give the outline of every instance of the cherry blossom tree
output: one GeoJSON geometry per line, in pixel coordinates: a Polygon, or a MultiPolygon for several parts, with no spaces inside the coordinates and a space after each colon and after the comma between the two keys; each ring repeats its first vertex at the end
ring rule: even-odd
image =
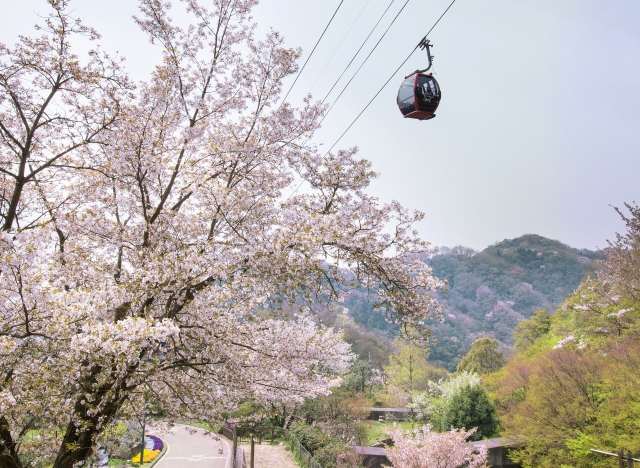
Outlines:
{"type": "Polygon", "coordinates": [[[415,411],[417,420],[429,423],[438,430],[445,430],[447,427],[445,423],[445,415],[449,410],[452,400],[466,387],[477,387],[480,383],[480,379],[477,374],[467,371],[463,371],[453,376],[441,379],[437,382],[429,381],[427,390],[414,396],[408,406],[415,411]]]}
{"type": "Polygon", "coordinates": [[[640,208],[637,204],[625,203],[625,207],[628,213],[619,208],[614,208],[625,223],[628,232],[621,234],[617,233],[615,241],[609,241],[609,247],[603,253],[607,256],[602,262],[606,269],[597,273],[601,282],[614,285],[612,296],[617,293],[636,302],[640,301],[640,259],[640,208]]]}
{"type": "Polygon", "coordinates": [[[243,401],[293,403],[331,391],[353,359],[341,333],[313,322],[313,304],[341,299],[354,287],[375,288],[377,303],[407,338],[425,345],[430,335],[422,320],[441,316],[441,309],[430,293],[444,286],[415,255],[430,250],[412,226],[423,214],[406,212],[398,203],[382,204],[365,192],[375,175],[368,160],[358,159],[354,148],[324,155],[309,143],[325,108],[308,98],[298,107],[280,101],[283,79],[295,72],[300,51],[283,48],[282,38],[274,32],[257,39],[249,14],[257,0],[182,0],[192,24],[183,27],[172,21],[170,3],[160,0],[140,0],[137,22],[164,54],[148,81],[132,84],[119,62],[96,47],[85,56],[74,55],[72,45],[79,35],[97,42],[99,34],[71,16],[69,0],[48,0],[51,10],[36,38],[21,37],[16,47],[0,46],[0,171],[2,175],[0,269],[0,468],[19,468],[43,462],[58,468],[81,467],[108,438],[116,418],[134,418],[147,402],[171,418],[200,418],[216,423],[243,401]],[[298,316],[283,313],[284,302],[300,306],[298,316]],[[307,185],[301,193],[292,190],[303,181],[307,185]]]}
{"type": "Polygon", "coordinates": [[[406,432],[400,429],[389,431],[395,446],[386,449],[387,456],[396,468],[457,468],[465,466],[470,468],[485,466],[487,458],[487,447],[481,444],[475,445],[467,443],[467,439],[477,430],[453,429],[449,432],[439,433],[432,431],[432,425],[427,425],[419,429],[406,432]]]}

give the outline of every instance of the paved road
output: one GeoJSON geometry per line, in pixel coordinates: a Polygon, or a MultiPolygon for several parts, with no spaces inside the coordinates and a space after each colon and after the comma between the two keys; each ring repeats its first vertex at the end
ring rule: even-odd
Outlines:
{"type": "Polygon", "coordinates": [[[182,425],[175,425],[170,432],[150,430],[149,432],[153,433],[162,439],[168,446],[166,453],[153,468],[225,468],[231,450],[228,441],[221,437],[216,441],[213,434],[206,435],[204,430],[182,425]],[[223,453],[218,452],[221,448],[223,453]]]}

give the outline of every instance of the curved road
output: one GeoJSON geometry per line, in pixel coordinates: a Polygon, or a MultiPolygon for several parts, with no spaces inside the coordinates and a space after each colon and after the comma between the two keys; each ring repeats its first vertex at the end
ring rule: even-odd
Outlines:
{"type": "Polygon", "coordinates": [[[169,431],[161,431],[150,428],[149,432],[161,438],[168,446],[167,451],[154,468],[225,468],[231,450],[229,442],[222,437],[215,441],[216,434],[206,434],[204,430],[190,426],[176,425],[169,431]]]}

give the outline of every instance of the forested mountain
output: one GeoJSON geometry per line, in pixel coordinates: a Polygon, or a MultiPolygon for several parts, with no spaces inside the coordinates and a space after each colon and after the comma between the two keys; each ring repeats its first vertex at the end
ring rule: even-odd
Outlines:
{"type": "MultiPolygon", "coordinates": [[[[480,336],[488,336],[497,339],[507,348],[513,344],[513,330],[522,319],[530,317],[537,308],[545,308],[551,311],[577,288],[583,278],[593,272],[597,265],[592,261],[599,258],[600,254],[593,251],[576,249],[557,241],[530,234],[515,239],[501,241],[479,252],[465,247],[439,248],[437,254],[423,258],[432,267],[436,276],[449,282],[449,291],[438,293],[438,298],[445,308],[445,323],[434,321],[430,324],[437,343],[431,346],[430,360],[441,366],[453,371],[459,361],[469,350],[473,341],[480,336]]],[[[370,305],[370,292],[357,291],[344,302],[354,320],[371,330],[393,336],[396,332],[396,326],[385,323],[385,310],[374,310],[370,305]]]]}

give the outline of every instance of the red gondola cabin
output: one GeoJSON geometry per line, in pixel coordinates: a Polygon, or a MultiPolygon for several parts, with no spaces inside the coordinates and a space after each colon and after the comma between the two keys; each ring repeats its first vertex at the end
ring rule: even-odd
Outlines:
{"type": "Polygon", "coordinates": [[[431,74],[415,73],[405,79],[400,88],[398,93],[397,102],[399,108],[405,118],[411,118],[421,120],[426,120],[436,117],[435,112],[441,100],[441,91],[438,82],[431,74]]]}

